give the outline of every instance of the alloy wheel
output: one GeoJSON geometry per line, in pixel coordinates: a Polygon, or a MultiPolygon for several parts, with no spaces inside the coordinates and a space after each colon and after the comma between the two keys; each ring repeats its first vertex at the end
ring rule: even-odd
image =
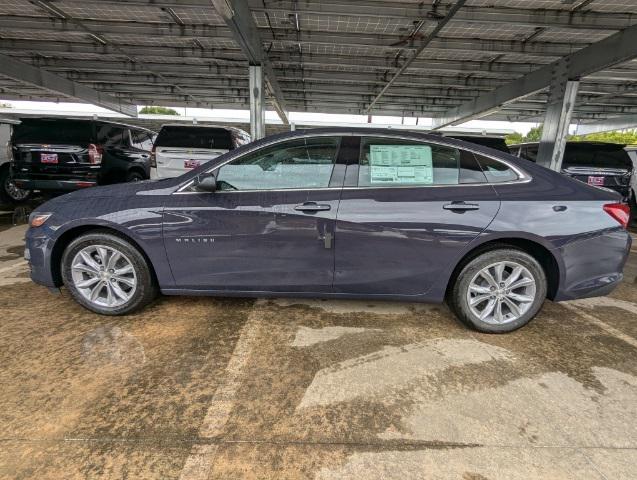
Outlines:
{"type": "Polygon", "coordinates": [[[536,297],[536,280],[526,267],[514,261],[504,261],[489,265],[476,273],[469,284],[467,292],[467,301],[470,311],[483,322],[496,325],[506,324],[517,320],[527,312],[532,305],[536,297]]]}
{"type": "Polygon", "coordinates": [[[24,200],[29,196],[30,192],[29,190],[25,190],[17,187],[11,179],[7,178],[5,182],[4,189],[7,195],[13,200],[18,202],[24,200]]]}
{"type": "Polygon", "coordinates": [[[75,256],[71,264],[71,271],[73,283],[76,288],[86,300],[101,307],[118,307],[124,305],[132,298],[137,288],[137,277],[132,263],[126,255],[111,246],[99,245],[91,245],[80,250],[75,256]]]}

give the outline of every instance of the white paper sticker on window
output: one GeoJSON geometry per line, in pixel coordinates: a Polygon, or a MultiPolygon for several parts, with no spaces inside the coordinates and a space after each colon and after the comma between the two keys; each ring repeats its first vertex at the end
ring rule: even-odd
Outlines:
{"type": "Polygon", "coordinates": [[[370,145],[370,180],[371,184],[388,183],[415,184],[433,184],[432,151],[431,147],[423,145],[370,145]]]}

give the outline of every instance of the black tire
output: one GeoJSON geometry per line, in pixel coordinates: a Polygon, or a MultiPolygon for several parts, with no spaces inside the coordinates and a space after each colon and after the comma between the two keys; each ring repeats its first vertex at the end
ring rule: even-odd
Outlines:
{"type": "Polygon", "coordinates": [[[136,170],[131,170],[133,171],[129,171],[126,177],[126,182],[137,182],[145,180],[145,179],[144,175],[140,172],[136,170]]]}
{"type": "Polygon", "coordinates": [[[474,258],[464,266],[457,277],[449,295],[448,302],[449,306],[459,319],[469,327],[484,333],[505,333],[513,331],[527,324],[538,312],[542,306],[546,297],[547,289],[546,275],[542,267],[535,258],[525,252],[509,247],[505,247],[483,253],[474,258]],[[482,320],[475,314],[470,309],[467,297],[469,286],[474,278],[482,269],[499,262],[514,262],[526,268],[535,282],[535,292],[534,299],[526,311],[516,319],[512,319],[505,323],[499,324],[488,323],[482,320]]]}
{"type": "Polygon", "coordinates": [[[78,237],[67,246],[62,257],[61,266],[62,275],[64,284],[76,301],[89,310],[103,315],[122,315],[131,313],[142,308],[154,300],[158,294],[158,289],[152,272],[145,257],[138,249],[125,239],[109,232],[96,230],[78,237]],[[100,306],[88,300],[74,284],[71,268],[71,262],[80,250],[93,245],[102,245],[112,248],[125,255],[133,267],[137,283],[136,288],[130,299],[125,304],[114,307],[100,306]]]}
{"type": "Polygon", "coordinates": [[[0,202],[11,205],[27,201],[31,195],[31,191],[19,189],[24,193],[17,197],[13,194],[13,189],[9,186],[11,185],[10,170],[7,165],[0,167],[0,202]]]}

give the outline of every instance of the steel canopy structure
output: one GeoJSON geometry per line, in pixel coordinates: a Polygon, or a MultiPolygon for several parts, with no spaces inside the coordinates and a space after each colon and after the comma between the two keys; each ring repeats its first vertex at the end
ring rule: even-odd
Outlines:
{"type": "Polygon", "coordinates": [[[475,118],[517,121],[544,121],[555,64],[568,63],[566,78],[579,82],[571,117],[581,123],[596,122],[637,113],[637,4],[634,0],[432,0],[421,1],[263,0],[1,0],[0,9],[0,99],[84,101],[133,115],[131,105],[158,105],[249,109],[250,103],[249,65],[262,66],[266,101],[286,121],[286,111],[434,117],[436,127],[475,118]],[[597,47],[620,37],[621,53],[597,47]],[[586,68],[569,70],[579,57],[586,60],[586,68]],[[533,88],[527,88],[529,78],[533,80],[533,88]]]}

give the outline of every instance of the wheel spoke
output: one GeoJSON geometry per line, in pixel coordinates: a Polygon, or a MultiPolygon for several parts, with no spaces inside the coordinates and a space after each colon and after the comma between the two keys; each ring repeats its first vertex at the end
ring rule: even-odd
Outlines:
{"type": "Polygon", "coordinates": [[[114,273],[115,276],[119,277],[127,274],[134,273],[134,269],[133,269],[132,265],[129,264],[124,267],[115,270],[114,273]]]}
{"type": "Polygon", "coordinates": [[[529,286],[535,284],[534,280],[530,278],[522,278],[507,287],[509,290],[513,290],[517,289],[521,287],[529,286]]]}
{"type": "Polygon", "coordinates": [[[132,279],[124,277],[116,276],[111,277],[113,278],[117,281],[115,282],[121,283],[131,288],[135,286],[135,283],[132,279]]]}
{"type": "Polygon", "coordinates": [[[491,286],[498,288],[498,284],[488,269],[485,269],[480,272],[480,274],[491,286]]]}
{"type": "Polygon", "coordinates": [[[517,302],[524,303],[532,302],[535,298],[532,296],[527,295],[512,293],[510,293],[506,296],[510,299],[517,302]]]}
{"type": "Polygon", "coordinates": [[[516,266],[511,273],[507,278],[505,281],[505,286],[509,287],[510,289],[510,285],[517,280],[518,280],[523,271],[523,267],[519,266],[516,266]]]}
{"type": "Polygon", "coordinates": [[[101,281],[99,277],[96,276],[88,279],[82,282],[76,283],[76,287],[79,288],[88,288],[92,286],[96,283],[101,281]]]}
{"type": "Polygon", "coordinates": [[[479,294],[487,294],[491,292],[490,288],[485,286],[481,286],[473,284],[472,283],[469,287],[470,292],[476,293],[479,294]]]}
{"type": "Polygon", "coordinates": [[[507,305],[511,311],[511,312],[517,319],[521,314],[521,313],[520,309],[517,304],[507,297],[506,298],[505,296],[504,301],[507,305]]]}
{"type": "Polygon", "coordinates": [[[77,264],[72,266],[72,270],[83,272],[90,275],[96,276],[99,272],[95,270],[92,266],[86,264],[80,263],[77,264]]]}
{"type": "Polygon", "coordinates": [[[503,319],[502,308],[502,300],[498,299],[496,302],[494,315],[495,319],[498,323],[502,323],[503,319]]]}
{"type": "Polygon", "coordinates": [[[85,265],[93,269],[96,273],[100,271],[100,267],[95,260],[84,250],[80,252],[80,255],[85,265]]]}
{"type": "Polygon", "coordinates": [[[129,297],[128,296],[116,283],[111,283],[110,286],[113,292],[116,296],[122,300],[127,301],[129,297]]]}
{"type": "Polygon", "coordinates": [[[91,290],[90,297],[91,301],[95,301],[98,297],[100,293],[104,286],[103,282],[101,281],[91,290]]]}
{"type": "Polygon", "coordinates": [[[108,269],[114,269],[115,266],[118,261],[121,257],[121,254],[118,252],[113,252],[109,259],[107,264],[106,267],[108,269]]]}
{"type": "Polygon", "coordinates": [[[97,249],[98,255],[100,258],[101,262],[101,266],[104,267],[107,265],[109,255],[107,249],[103,247],[98,247],[97,249]]]}
{"type": "Polygon", "coordinates": [[[480,313],[479,318],[482,320],[490,316],[494,309],[496,303],[496,299],[490,299],[486,306],[485,307],[480,313]]]}
{"type": "Polygon", "coordinates": [[[471,306],[474,306],[483,302],[488,299],[492,296],[489,294],[485,294],[483,295],[479,295],[472,298],[470,302],[469,302],[471,306]]]}
{"type": "Polygon", "coordinates": [[[503,282],[503,274],[505,266],[505,264],[501,262],[501,263],[496,264],[494,268],[495,272],[495,280],[497,281],[498,285],[503,282]]]}
{"type": "Polygon", "coordinates": [[[114,295],[111,284],[109,282],[105,282],[106,289],[107,295],[106,301],[109,306],[113,306],[114,295]]]}

